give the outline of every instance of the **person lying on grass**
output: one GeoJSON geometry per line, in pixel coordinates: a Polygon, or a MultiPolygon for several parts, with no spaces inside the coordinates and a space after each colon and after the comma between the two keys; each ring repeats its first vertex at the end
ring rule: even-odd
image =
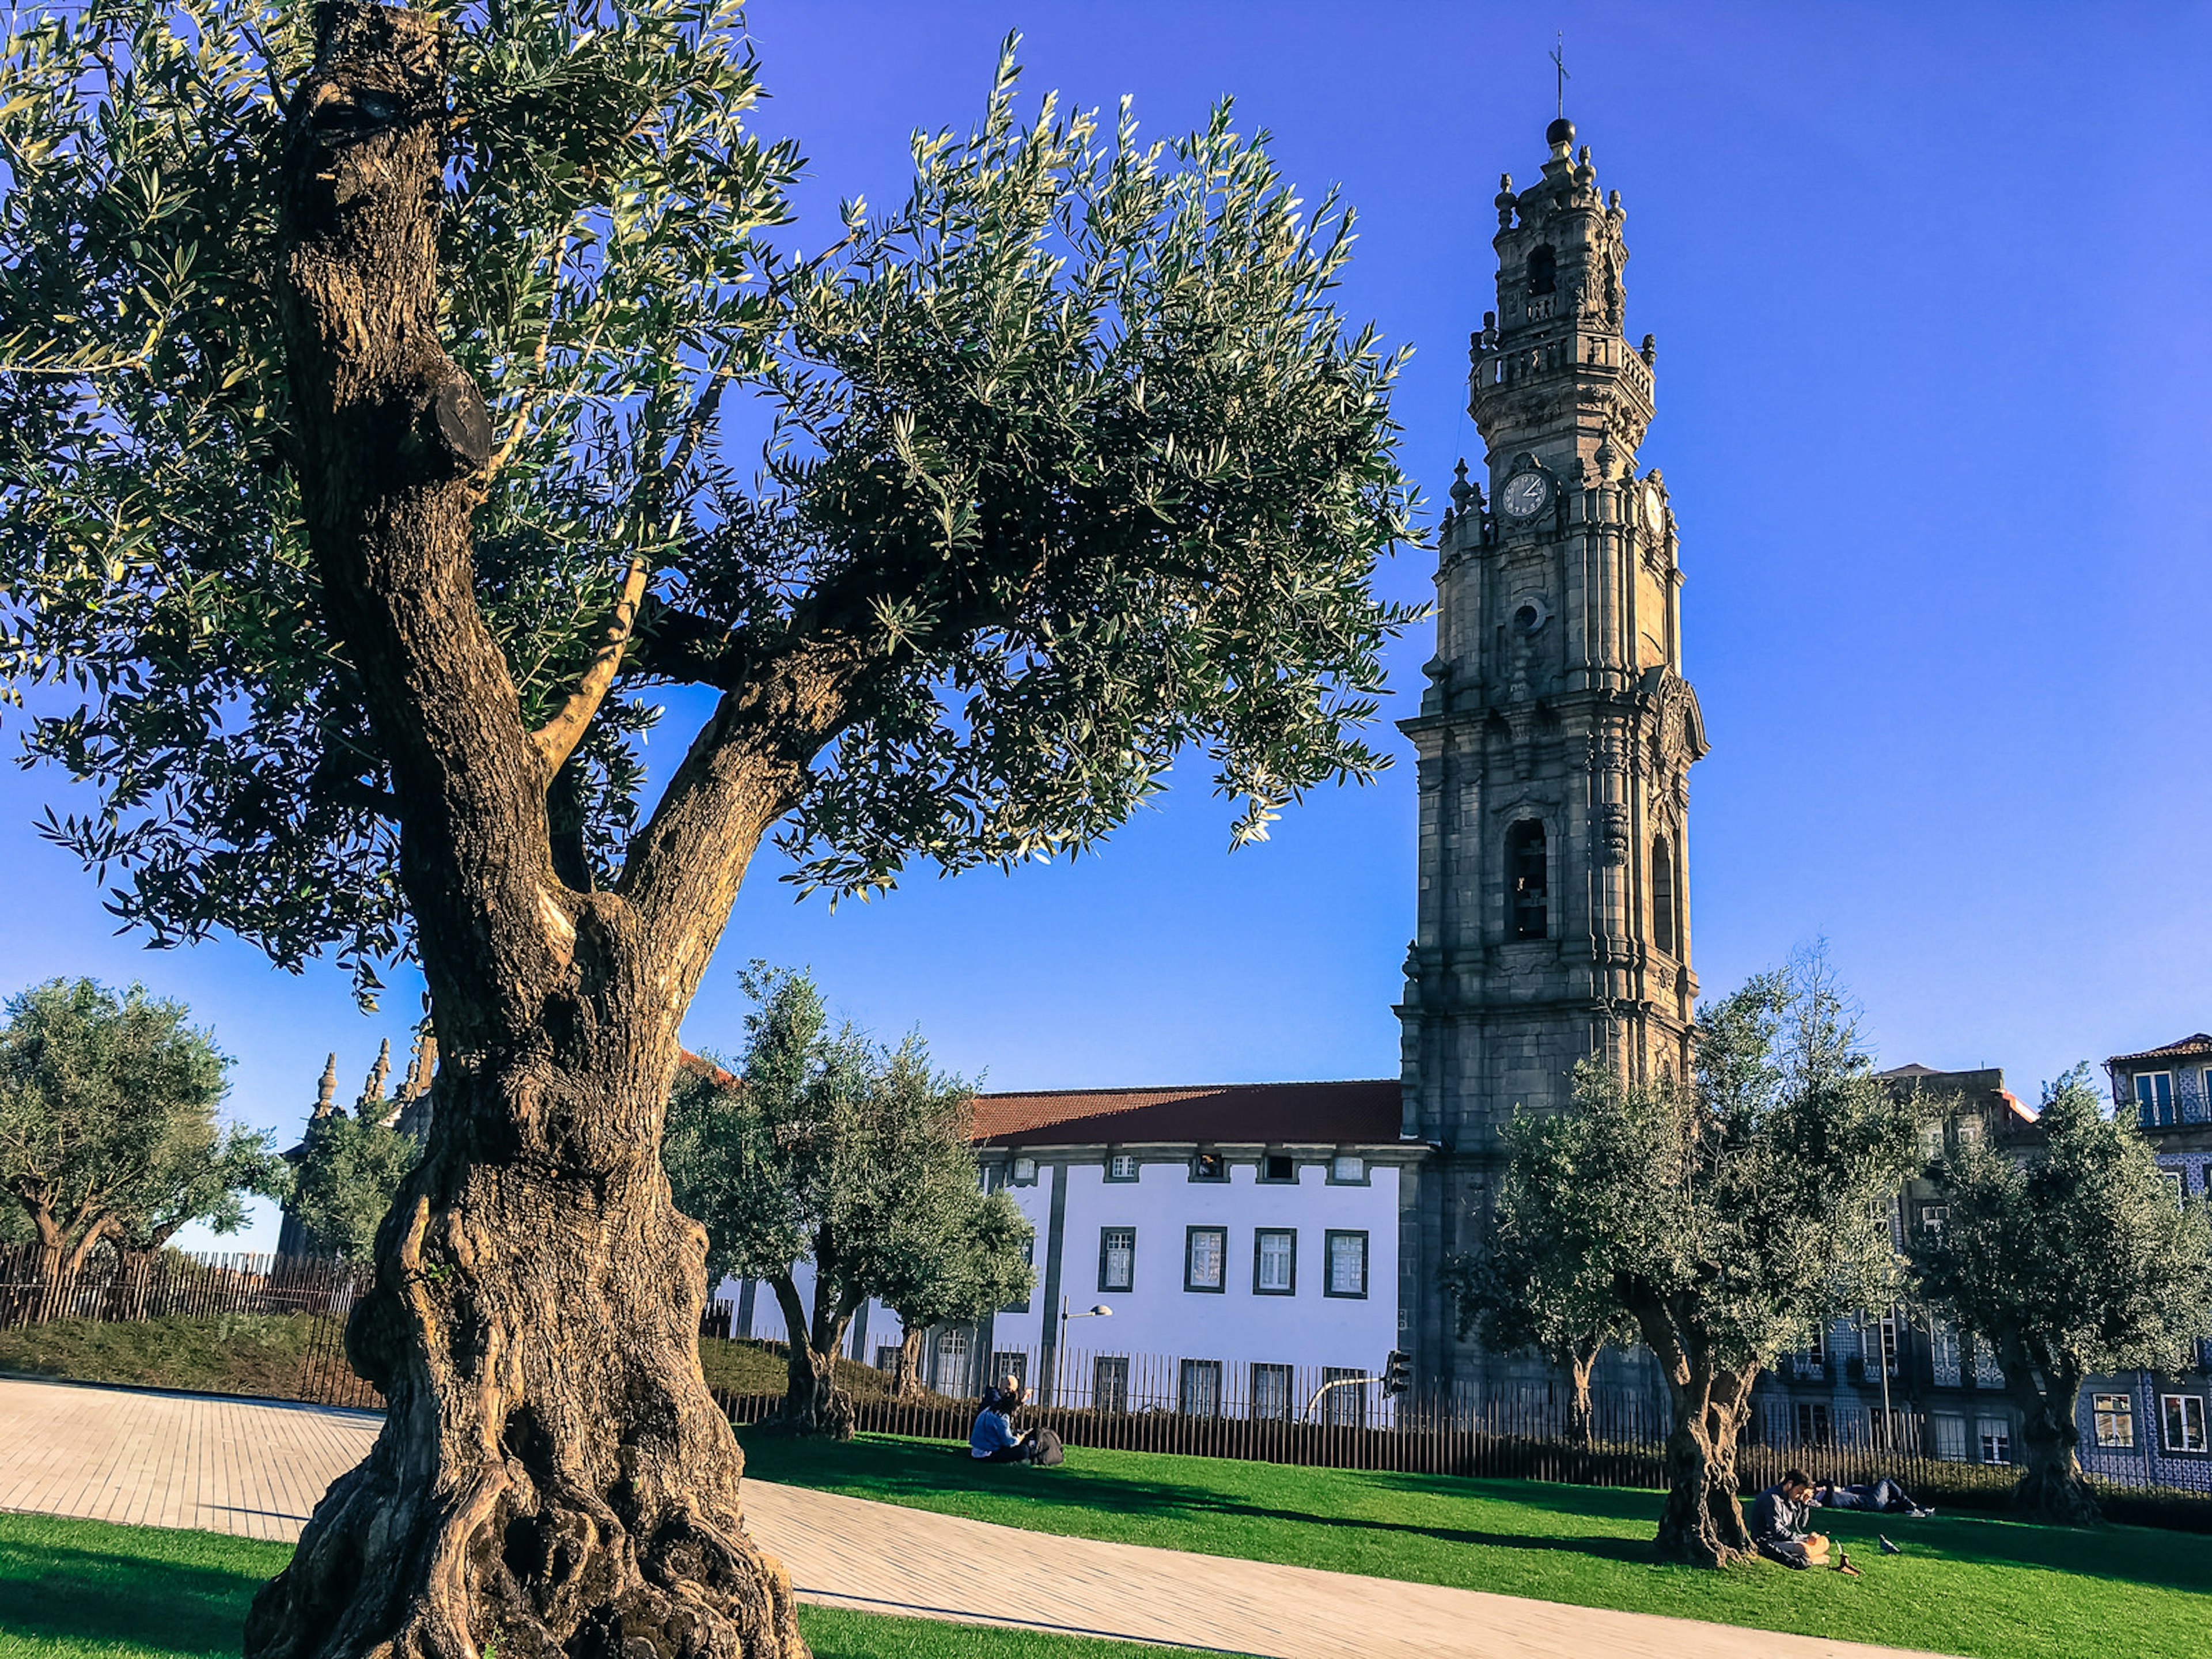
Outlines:
{"type": "Polygon", "coordinates": [[[969,1443],[972,1458],[992,1462],[1030,1462],[1050,1467],[1062,1461],[1061,1444],[1056,1434],[1041,1427],[1017,1438],[1011,1420],[1024,1399],[1024,1387],[1018,1378],[1009,1375],[998,1389],[987,1391],[971,1431],[969,1443]]]}
{"type": "Polygon", "coordinates": [[[1917,1504],[1894,1480],[1885,1476],[1873,1481],[1844,1486],[1825,1483],[1815,1489],[1811,1500],[1815,1506],[1869,1511],[1920,1518],[1933,1515],[1935,1510],[1917,1504]]]}
{"type": "MultiPolygon", "coordinates": [[[[1802,1570],[1829,1563],[1831,1540],[1826,1535],[1810,1531],[1809,1519],[1815,1488],[1811,1478],[1800,1468],[1787,1469],[1779,1481],[1759,1494],[1754,1503],[1748,1522],[1753,1540],[1761,1554],[1786,1566],[1802,1570]]],[[[1856,1577],[1860,1575],[1845,1553],[1838,1551],[1832,1564],[1834,1570],[1856,1577]]]]}

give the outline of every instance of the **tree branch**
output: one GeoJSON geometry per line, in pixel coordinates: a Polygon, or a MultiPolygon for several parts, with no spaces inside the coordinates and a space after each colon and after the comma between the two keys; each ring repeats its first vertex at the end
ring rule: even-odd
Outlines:
{"type": "Polygon", "coordinates": [[[551,720],[531,735],[530,741],[538,756],[543,773],[542,781],[547,786],[578,746],[617,677],[651,575],[649,560],[641,552],[629,563],[599,647],[575,689],[551,720]]]}

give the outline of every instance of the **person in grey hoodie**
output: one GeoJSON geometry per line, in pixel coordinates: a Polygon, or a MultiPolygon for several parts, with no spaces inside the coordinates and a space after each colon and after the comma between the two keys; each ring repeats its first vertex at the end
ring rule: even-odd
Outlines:
{"type": "Polygon", "coordinates": [[[1827,1536],[1811,1531],[1809,1522],[1814,1485],[1802,1470],[1792,1468],[1785,1472],[1780,1480],[1757,1496],[1747,1522],[1753,1540],[1761,1554],[1786,1566],[1802,1570],[1826,1563],[1831,1546],[1827,1536]]]}

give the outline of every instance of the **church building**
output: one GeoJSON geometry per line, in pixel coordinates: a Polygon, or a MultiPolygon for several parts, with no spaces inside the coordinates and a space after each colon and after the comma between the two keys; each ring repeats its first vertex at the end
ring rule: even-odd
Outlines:
{"type": "Polygon", "coordinates": [[[1469,410],[1486,445],[1487,491],[1462,468],[1439,535],[1437,644],[1419,716],[1401,723],[1419,757],[1418,925],[1401,998],[1403,1135],[1433,1150],[1406,1186],[1402,1254],[1425,1266],[1408,1283],[1405,1333],[1420,1378],[1433,1384],[1481,1381],[1487,1359],[1458,1339],[1434,1266],[1477,1244],[1504,1159],[1500,1131],[1516,1110],[1554,1111],[1568,1102],[1575,1065],[1595,1058],[1636,1079],[1687,1073],[1695,1001],[1686,880],[1687,769],[1708,748],[1695,695],[1681,674],[1679,545],[1674,516],[1660,473],[1638,471],[1638,452],[1655,409],[1653,336],[1632,348],[1625,335],[1625,214],[1617,191],[1601,196],[1589,152],[1564,118],[1551,124],[1540,179],[1519,191],[1506,176],[1496,198],[1497,306],[1472,339],[1469,410]]]}

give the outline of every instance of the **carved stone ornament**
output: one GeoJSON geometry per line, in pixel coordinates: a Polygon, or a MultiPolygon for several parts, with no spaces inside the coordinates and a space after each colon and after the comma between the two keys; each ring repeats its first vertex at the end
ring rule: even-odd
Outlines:
{"type": "Polygon", "coordinates": [[[1626,864],[1630,846],[1629,811],[1626,805],[1619,802],[1601,803],[1597,809],[1599,842],[1603,861],[1607,866],[1618,866],[1626,864]]]}

